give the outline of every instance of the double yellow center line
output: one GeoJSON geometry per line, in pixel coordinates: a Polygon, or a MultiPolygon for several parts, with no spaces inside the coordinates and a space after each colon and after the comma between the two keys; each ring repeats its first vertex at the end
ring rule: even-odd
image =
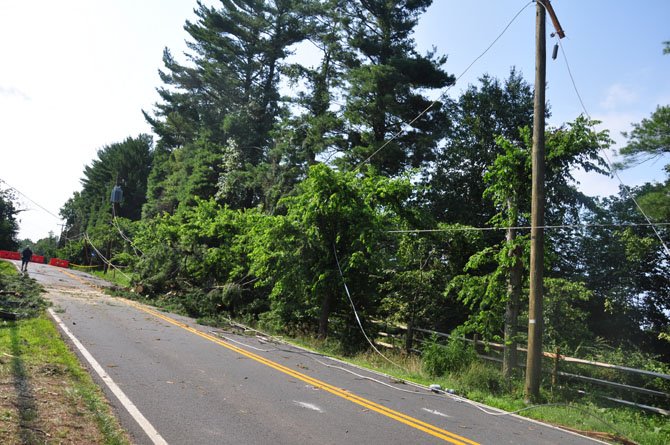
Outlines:
{"type": "MultiPolygon", "coordinates": [[[[287,367],[224,341],[217,337],[199,330],[131,300],[124,300],[127,304],[153,316],[226,348],[239,354],[313,386],[387,417],[455,445],[479,445],[478,443],[389,408],[371,401],[287,367]]],[[[63,271],[67,275],[83,282],[80,278],[63,271]]]]}

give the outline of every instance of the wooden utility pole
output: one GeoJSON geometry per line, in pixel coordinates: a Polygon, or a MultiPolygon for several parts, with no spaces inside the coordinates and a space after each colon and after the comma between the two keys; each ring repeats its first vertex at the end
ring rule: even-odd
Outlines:
{"type": "Polygon", "coordinates": [[[536,8],[536,62],[534,102],[534,114],[532,160],[531,234],[530,268],[529,320],[528,325],[528,351],[526,364],[525,401],[528,403],[538,401],[541,376],[542,342],[543,324],[543,276],[544,254],[544,221],[545,199],[544,181],[545,171],[545,111],[546,67],[546,12],[549,13],[557,34],[561,38],[566,36],[558,20],[549,0],[538,0],[536,8]]]}
{"type": "Polygon", "coordinates": [[[542,2],[537,2],[536,9],[536,60],[534,98],[534,108],[532,156],[531,235],[530,258],[530,284],[528,334],[528,349],[526,367],[525,391],[524,396],[527,403],[538,401],[541,376],[543,318],[542,304],[543,300],[544,224],[545,194],[544,187],[545,165],[545,101],[546,67],[546,12],[542,2]]]}

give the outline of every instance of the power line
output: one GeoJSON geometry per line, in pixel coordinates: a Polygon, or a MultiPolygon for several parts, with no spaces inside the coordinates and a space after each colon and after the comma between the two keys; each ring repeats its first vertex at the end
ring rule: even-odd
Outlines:
{"type": "MultiPolygon", "coordinates": [[[[630,189],[623,181],[618,173],[618,171],[611,160],[605,149],[599,144],[599,150],[604,156],[610,170],[615,178],[616,178],[626,194],[633,202],[638,210],[645,219],[654,232],[664,249],[666,254],[670,258],[670,250],[651,221],[631,192],[630,189]]],[[[569,65],[567,55],[560,39],[557,39],[572,85],[581,105],[583,111],[590,121],[593,121],[584,103],[569,65]]],[[[544,6],[544,3],[540,0],[536,0],[536,1],[544,6]]]]}
{"type": "Polygon", "coordinates": [[[54,217],[59,220],[59,221],[64,219],[63,218],[59,216],[56,215],[35,201],[23,193],[18,189],[14,187],[8,183],[4,180],[0,178],[0,182],[4,183],[6,186],[15,191],[29,201],[50,215],[54,217]]]}
{"type": "Polygon", "coordinates": [[[131,277],[126,274],[109,260],[105,257],[95,245],[91,242],[90,238],[86,232],[84,239],[93,249],[102,260],[104,263],[118,271],[125,277],[129,280],[131,280],[131,277]]]}
{"type": "Polygon", "coordinates": [[[144,254],[140,248],[136,247],[132,240],[124,233],[118,223],[114,203],[112,203],[112,216],[113,214],[112,223],[118,231],[122,238],[130,244],[134,251],[137,258],[141,256],[137,254],[138,250],[142,257],[144,254]]]}
{"type": "MultiPolygon", "coordinates": [[[[530,226],[490,227],[474,227],[460,226],[458,227],[439,229],[424,229],[392,230],[387,231],[386,233],[426,233],[439,232],[462,231],[505,231],[510,229],[515,230],[530,230],[534,228],[530,226]]],[[[573,229],[593,227],[633,227],[666,226],[670,226],[670,222],[665,222],[663,223],[633,223],[603,224],[598,223],[590,224],[580,224],[550,225],[538,226],[537,229],[573,229]]]]}
{"type": "Polygon", "coordinates": [[[345,289],[347,296],[352,308],[357,322],[359,327],[365,338],[370,345],[374,350],[378,354],[390,363],[399,368],[404,369],[402,366],[396,363],[381,353],[368,336],[363,327],[357,311],[345,280],[339,261],[335,244],[333,244],[333,250],[336,261],[337,267],[345,289]]]}
{"type": "MultiPolygon", "coordinates": [[[[453,84],[448,86],[440,95],[439,97],[430,104],[414,118],[403,125],[410,126],[425,114],[439,102],[447,93],[470,69],[475,63],[485,55],[506,32],[509,28],[524,10],[534,2],[530,1],[518,11],[501,32],[483,52],[476,57],[456,79],[453,84]]],[[[401,129],[394,134],[379,148],[357,166],[354,171],[359,170],[364,164],[368,162],[382,150],[406,131],[401,129]]]]}
{"type": "MultiPolygon", "coordinates": [[[[454,83],[446,88],[446,90],[440,95],[439,99],[434,101],[413,119],[404,125],[408,126],[411,125],[438,103],[446,94],[475,63],[488,52],[499,39],[504,35],[507,30],[523,11],[534,2],[539,3],[547,9],[545,3],[541,0],[533,0],[523,6],[509,22],[503,30],[483,52],[469,64],[467,68],[459,75],[454,83]]],[[[654,226],[666,224],[654,224],[641,207],[633,195],[629,192],[629,188],[620,177],[617,170],[606,152],[601,146],[598,147],[604,156],[610,170],[617,179],[627,194],[632,200],[637,208],[654,232],[666,252],[670,257],[670,250],[654,226]]],[[[581,106],[587,117],[592,120],[591,116],[586,107],[582,98],[571,70],[565,50],[559,38],[558,43],[562,53],[570,79],[581,106]]],[[[369,161],[394,140],[404,133],[403,128],[393,135],[379,148],[358,165],[354,170],[360,169],[363,165],[369,161]]],[[[474,228],[470,230],[504,230],[504,228],[474,228]]],[[[545,226],[542,228],[566,228],[575,226],[545,226]]]]}

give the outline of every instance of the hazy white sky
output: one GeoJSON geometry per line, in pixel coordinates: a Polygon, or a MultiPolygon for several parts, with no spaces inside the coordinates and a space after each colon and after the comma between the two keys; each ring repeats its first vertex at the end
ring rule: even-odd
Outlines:
{"type": "MultiPolygon", "coordinates": [[[[43,0],[0,0],[0,178],[39,205],[21,197],[20,230],[19,237],[36,240],[59,230],[58,210],[79,186],[83,168],[95,158],[98,148],[150,130],[140,111],[151,110],[158,97],[154,89],[161,85],[158,76],[163,49],[168,46],[181,61],[187,35],[183,29],[185,20],[194,18],[195,0],[65,0],[58,2],[43,0]]],[[[666,21],[670,16],[669,0],[648,0],[639,2],[602,0],[554,0],[552,4],[567,35],[562,43],[579,90],[590,115],[601,120],[614,138],[621,142],[620,131],[630,130],[630,124],[650,115],[658,105],[670,104],[670,55],[662,56],[662,42],[670,39],[666,21]]],[[[515,65],[531,84],[534,76],[534,41],[535,7],[526,0],[435,0],[417,29],[416,40],[422,52],[435,46],[439,54],[448,54],[447,71],[459,75],[493,41],[519,10],[523,11],[493,48],[472,67],[449,92],[454,97],[485,73],[504,79],[515,65]]],[[[548,60],[547,75],[548,84],[547,97],[553,113],[549,123],[555,125],[572,120],[583,111],[568,76],[565,61],[561,54],[556,61],[548,60]]],[[[628,186],[663,179],[662,162],[622,172],[621,177],[628,186]]],[[[578,175],[584,191],[592,195],[616,194],[619,183],[601,176],[578,175]]],[[[554,39],[547,39],[549,55],[554,39]]],[[[549,20],[548,31],[553,31],[549,20]]]]}

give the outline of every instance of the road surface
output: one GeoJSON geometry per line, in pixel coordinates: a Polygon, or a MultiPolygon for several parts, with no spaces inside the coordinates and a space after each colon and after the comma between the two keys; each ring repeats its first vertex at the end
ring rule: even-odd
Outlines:
{"type": "Polygon", "coordinates": [[[191,319],[168,313],[124,299],[111,297],[100,291],[105,282],[80,272],[31,263],[29,273],[45,287],[53,306],[50,312],[66,338],[103,388],[126,430],[136,444],[367,444],[534,444],[593,444],[599,442],[558,429],[444,395],[434,394],[424,388],[396,382],[389,378],[259,336],[201,326],[191,319]]]}

